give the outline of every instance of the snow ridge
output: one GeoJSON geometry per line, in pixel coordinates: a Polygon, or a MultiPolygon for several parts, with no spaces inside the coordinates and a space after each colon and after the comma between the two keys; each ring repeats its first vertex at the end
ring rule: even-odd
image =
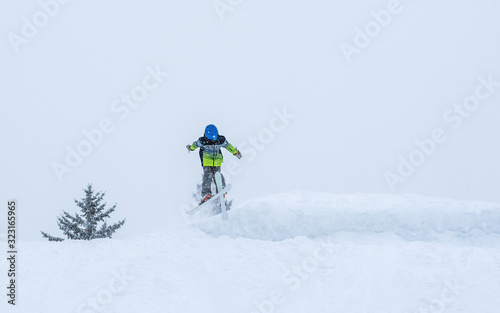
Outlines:
{"type": "MultiPolygon", "coordinates": [[[[376,313],[432,311],[438,302],[446,313],[468,312],[497,313],[499,305],[500,257],[499,236],[482,234],[499,232],[500,205],[484,203],[463,202],[414,196],[353,195],[343,196],[321,193],[298,192],[278,195],[244,203],[229,212],[229,221],[223,221],[219,215],[200,222],[123,240],[103,239],[88,241],[40,242],[22,242],[19,249],[23,253],[18,267],[22,270],[21,296],[15,312],[29,313],[116,312],[125,313],[148,312],[218,313],[283,312],[291,313],[314,312],[376,313]],[[438,236],[425,240],[440,232],[453,235],[438,236]],[[407,241],[403,237],[423,240],[407,241]],[[276,293],[283,295],[276,301],[276,293]]],[[[4,300],[0,305],[0,312],[11,312],[12,308],[4,300]]],[[[7,258],[1,258],[0,267],[7,269],[7,258]]]]}
{"type": "Polygon", "coordinates": [[[221,221],[219,216],[196,223],[196,226],[209,235],[217,237],[227,235],[233,238],[241,237],[255,239],[277,241],[303,236],[313,238],[329,235],[338,232],[371,232],[375,233],[392,232],[408,240],[428,240],[441,233],[451,232],[461,236],[471,235],[478,232],[487,234],[492,233],[500,234],[500,205],[491,203],[463,201],[439,198],[432,198],[414,195],[336,195],[327,193],[307,192],[298,192],[274,195],[241,204],[230,212],[230,220],[226,222],[221,221]]]}

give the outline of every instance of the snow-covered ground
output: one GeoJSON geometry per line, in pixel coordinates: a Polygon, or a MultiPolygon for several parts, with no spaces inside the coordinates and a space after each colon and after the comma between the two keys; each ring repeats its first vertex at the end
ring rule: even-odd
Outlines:
{"type": "MultiPolygon", "coordinates": [[[[230,221],[224,222],[217,216],[199,221],[192,221],[184,226],[126,240],[67,241],[62,243],[36,242],[20,245],[18,305],[14,310],[2,301],[1,312],[46,313],[95,312],[117,313],[204,312],[287,312],[399,313],[414,312],[497,312],[500,305],[500,204],[468,202],[412,196],[353,195],[343,196],[322,193],[296,192],[271,196],[237,205],[230,213],[230,221]]],[[[2,267],[6,267],[6,260],[2,258],[2,267]]]]}

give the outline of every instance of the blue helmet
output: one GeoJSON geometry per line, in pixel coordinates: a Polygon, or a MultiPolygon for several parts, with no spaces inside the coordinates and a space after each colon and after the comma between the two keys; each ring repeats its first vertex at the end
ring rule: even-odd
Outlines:
{"type": "Polygon", "coordinates": [[[218,137],[218,130],[216,126],[212,124],[211,124],[207,126],[206,125],[205,132],[205,137],[208,139],[212,140],[216,140],[218,137]]]}

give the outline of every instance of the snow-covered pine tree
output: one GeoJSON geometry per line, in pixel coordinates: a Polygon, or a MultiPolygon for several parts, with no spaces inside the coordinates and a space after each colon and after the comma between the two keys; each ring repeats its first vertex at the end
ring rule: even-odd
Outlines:
{"type": "MultiPolygon", "coordinates": [[[[86,196],[79,201],[75,199],[74,201],[81,210],[82,214],[80,215],[77,213],[73,216],[65,211],[58,219],[58,225],[69,240],[90,240],[102,238],[111,238],[115,231],[125,224],[125,219],[115,224],[108,226],[104,218],[110,218],[111,213],[116,209],[116,204],[106,210],[106,203],[101,203],[106,192],[99,192],[95,193],[90,183],[84,191],[86,196]],[[98,226],[102,221],[102,226],[98,226]]],[[[63,241],[64,239],[52,236],[46,233],[42,232],[43,237],[51,241],[63,241]]]]}

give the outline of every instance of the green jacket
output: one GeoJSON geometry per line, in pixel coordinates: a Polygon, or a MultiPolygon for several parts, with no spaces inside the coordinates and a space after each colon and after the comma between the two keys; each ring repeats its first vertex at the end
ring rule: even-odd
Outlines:
{"type": "Polygon", "coordinates": [[[191,145],[190,149],[193,151],[197,148],[200,148],[200,159],[203,166],[220,167],[222,165],[223,159],[221,148],[225,148],[234,155],[237,153],[237,149],[228,142],[224,136],[218,136],[217,140],[210,140],[204,137],[201,137],[191,145]]]}

